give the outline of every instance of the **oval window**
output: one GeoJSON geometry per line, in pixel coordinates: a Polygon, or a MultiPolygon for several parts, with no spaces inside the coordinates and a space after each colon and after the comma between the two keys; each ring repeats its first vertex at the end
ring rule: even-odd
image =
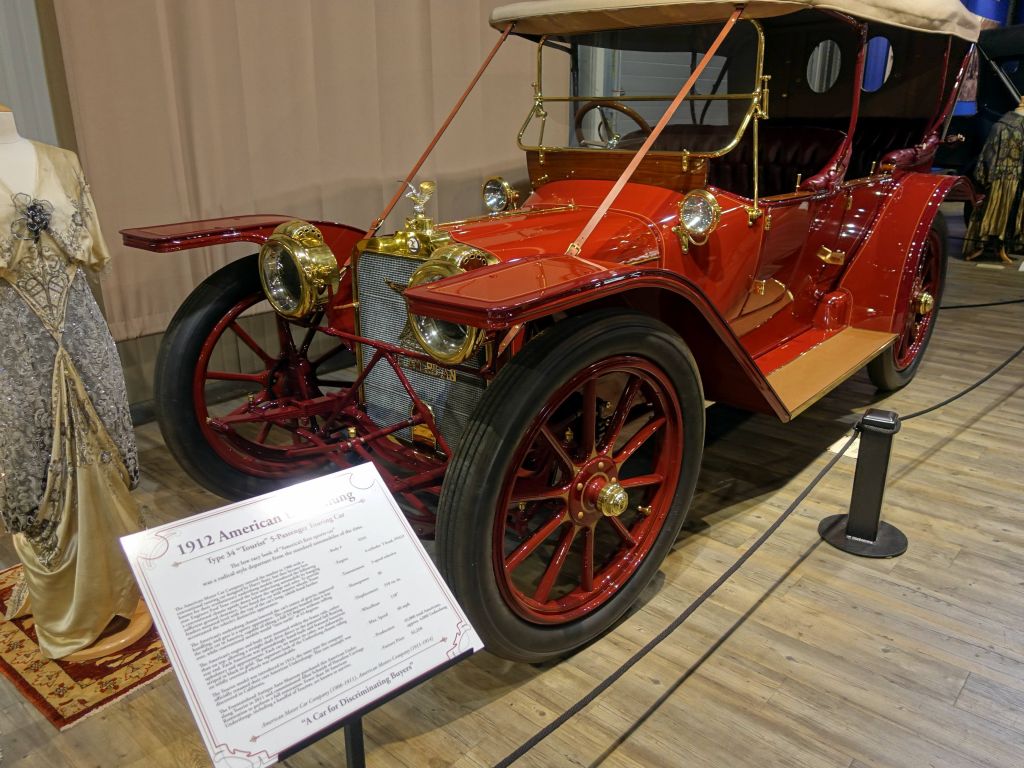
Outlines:
{"type": "Polygon", "coordinates": [[[838,44],[833,40],[825,40],[818,43],[813,50],[808,60],[807,69],[807,83],[812,90],[818,93],[823,93],[829,90],[835,83],[839,76],[841,65],[841,52],[838,44]]]}
{"type": "Polygon", "coordinates": [[[862,89],[867,92],[874,92],[880,89],[888,79],[891,73],[893,64],[893,53],[890,41],[885,36],[876,36],[869,39],[867,46],[862,84],[862,89]]]}

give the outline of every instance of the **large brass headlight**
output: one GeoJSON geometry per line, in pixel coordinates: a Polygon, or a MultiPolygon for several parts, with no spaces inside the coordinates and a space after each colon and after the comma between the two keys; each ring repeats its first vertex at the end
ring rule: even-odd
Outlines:
{"type": "Polygon", "coordinates": [[[340,278],[337,260],[317,227],[306,222],[296,220],[280,224],[260,249],[259,258],[260,277],[264,292],[276,312],[288,318],[301,318],[324,306],[337,290],[340,278]]]}
{"type": "MultiPolygon", "coordinates": [[[[473,353],[484,334],[482,329],[409,313],[409,325],[417,340],[425,351],[440,362],[449,365],[461,363],[473,353]]],[[[426,284],[464,273],[468,270],[498,262],[496,258],[479,249],[460,243],[452,243],[436,249],[433,256],[414,272],[409,283],[409,288],[426,284]]]]}

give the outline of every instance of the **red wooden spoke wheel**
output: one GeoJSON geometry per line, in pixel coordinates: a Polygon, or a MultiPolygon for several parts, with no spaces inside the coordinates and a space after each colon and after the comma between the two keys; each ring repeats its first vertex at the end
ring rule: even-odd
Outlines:
{"type": "Polygon", "coordinates": [[[493,564],[505,599],[522,618],[538,623],[565,623],[600,608],[634,574],[663,527],[678,483],[678,452],[683,443],[681,408],[665,372],[652,362],[631,355],[606,359],[574,375],[543,407],[520,444],[498,506],[507,513],[494,516],[493,564]]]}
{"type": "Polygon", "coordinates": [[[877,387],[884,390],[896,390],[908,384],[915,374],[922,359],[936,322],[945,281],[947,234],[945,220],[939,215],[932,224],[923,247],[912,263],[908,264],[898,289],[896,314],[893,320],[893,331],[897,336],[890,349],[880,355],[868,365],[869,376],[877,387]]]}
{"type": "Polygon", "coordinates": [[[646,316],[622,311],[593,313],[561,322],[538,336],[500,372],[485,394],[447,473],[439,505],[437,537],[440,566],[472,623],[491,651],[516,660],[537,661],[562,655],[600,635],[630,606],[655,573],[677,536],[695,486],[703,444],[703,400],[697,369],[684,343],[666,327],[646,316]]]}
{"type": "Polygon", "coordinates": [[[155,402],[162,433],[172,453],[194,479],[213,492],[229,498],[243,498],[271,491],[287,479],[309,475],[327,465],[322,457],[300,454],[312,445],[298,430],[318,430],[317,418],[288,418],[283,410],[292,402],[317,396],[344,384],[320,370],[338,362],[346,349],[335,339],[318,339],[314,328],[290,322],[271,312],[258,317],[242,316],[264,300],[254,255],[228,265],[200,284],[177,312],[164,337],[156,367],[155,402]]]}

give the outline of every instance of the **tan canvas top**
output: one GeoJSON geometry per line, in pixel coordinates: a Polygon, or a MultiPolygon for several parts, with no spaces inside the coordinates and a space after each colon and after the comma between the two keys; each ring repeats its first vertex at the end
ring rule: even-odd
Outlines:
{"type": "MultiPolygon", "coordinates": [[[[524,35],[569,34],[601,30],[725,20],[739,3],[726,0],[529,0],[495,8],[490,19],[491,25],[499,29],[515,21],[515,33],[524,35]]],[[[743,4],[745,18],[761,18],[780,15],[808,8],[818,8],[843,12],[859,19],[875,21],[925,32],[950,34],[976,42],[980,31],[981,17],[967,11],[959,0],[806,0],[751,0],[743,4]]]]}

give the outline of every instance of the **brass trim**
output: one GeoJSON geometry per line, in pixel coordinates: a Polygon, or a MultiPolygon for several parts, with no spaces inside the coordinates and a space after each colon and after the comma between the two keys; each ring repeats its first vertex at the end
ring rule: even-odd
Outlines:
{"type": "Polygon", "coordinates": [[[721,218],[722,208],[712,193],[705,189],[697,189],[689,192],[677,203],[679,214],[679,223],[671,229],[679,239],[681,248],[684,253],[688,253],[690,244],[700,246],[706,244],[710,235],[717,227],[721,218]],[[683,209],[686,203],[692,197],[701,197],[712,206],[712,221],[707,231],[702,234],[696,235],[688,231],[683,221],[683,209]]]}
{"type": "Polygon", "coordinates": [[[500,187],[505,197],[506,204],[503,208],[496,210],[489,209],[491,216],[496,216],[502,213],[518,210],[519,193],[501,176],[494,176],[487,179],[481,186],[481,193],[484,200],[484,207],[488,207],[486,202],[487,188],[491,183],[497,183],[500,187]]]}
{"type": "Polygon", "coordinates": [[[844,264],[846,260],[846,253],[841,250],[832,250],[823,244],[816,253],[817,257],[825,264],[835,266],[840,266],[844,264]]]}
{"type": "Polygon", "coordinates": [[[337,259],[316,226],[301,220],[293,220],[279,225],[260,249],[258,259],[260,280],[264,293],[274,310],[283,317],[294,318],[303,318],[324,307],[336,293],[340,284],[341,272],[337,259]],[[299,276],[300,292],[296,307],[290,310],[280,306],[267,282],[265,264],[272,256],[285,257],[291,260],[299,276]]]}
{"type": "Polygon", "coordinates": [[[933,311],[935,304],[935,299],[929,292],[925,291],[915,297],[915,309],[917,314],[926,315],[933,311]]]}
{"type": "Polygon", "coordinates": [[[607,517],[619,517],[629,506],[629,497],[625,488],[617,482],[612,481],[602,487],[597,496],[596,505],[601,514],[607,517]]]}
{"type": "Polygon", "coordinates": [[[545,208],[521,208],[505,211],[495,214],[489,214],[466,218],[437,224],[436,229],[448,229],[470,223],[492,220],[498,218],[510,216],[530,216],[574,211],[578,208],[574,202],[545,208]]]}
{"type": "MultiPolygon", "coordinates": [[[[612,102],[617,101],[672,101],[676,95],[623,97],[551,96],[545,97],[542,92],[542,53],[549,35],[544,35],[537,41],[535,82],[533,84],[534,100],[517,135],[517,146],[523,151],[538,151],[542,165],[544,152],[607,152],[583,147],[562,147],[545,145],[543,139],[547,114],[544,105],[545,101],[561,103],[584,101],[612,102]],[[538,118],[542,121],[536,146],[524,144],[523,138],[533,118],[538,118]]],[[[711,95],[688,94],[683,101],[730,100],[749,100],[750,104],[732,140],[719,150],[703,152],[688,152],[691,157],[709,158],[720,157],[733,150],[742,138],[752,118],[761,113],[762,119],[767,117],[768,102],[767,81],[771,78],[763,74],[765,39],[763,27],[757,20],[743,18],[755,28],[758,40],[754,77],[754,82],[760,85],[751,93],[711,95]]],[[[755,133],[755,192],[754,207],[757,203],[756,186],[757,137],[755,133]]],[[[647,154],[662,155],[678,155],[678,152],[658,151],[652,150],[647,154]]],[[[631,150],[618,150],[632,154],[631,150]]]]}
{"type": "MultiPolygon", "coordinates": [[[[452,243],[437,250],[432,258],[421,265],[410,277],[408,287],[412,287],[436,280],[456,276],[469,270],[498,263],[498,259],[493,255],[475,247],[460,243],[452,243]]],[[[417,321],[418,316],[408,311],[408,325],[420,347],[428,354],[443,365],[456,365],[462,362],[475,352],[486,336],[486,330],[472,326],[462,325],[466,332],[466,338],[459,348],[449,354],[444,354],[431,347],[423,334],[417,321]]]]}

